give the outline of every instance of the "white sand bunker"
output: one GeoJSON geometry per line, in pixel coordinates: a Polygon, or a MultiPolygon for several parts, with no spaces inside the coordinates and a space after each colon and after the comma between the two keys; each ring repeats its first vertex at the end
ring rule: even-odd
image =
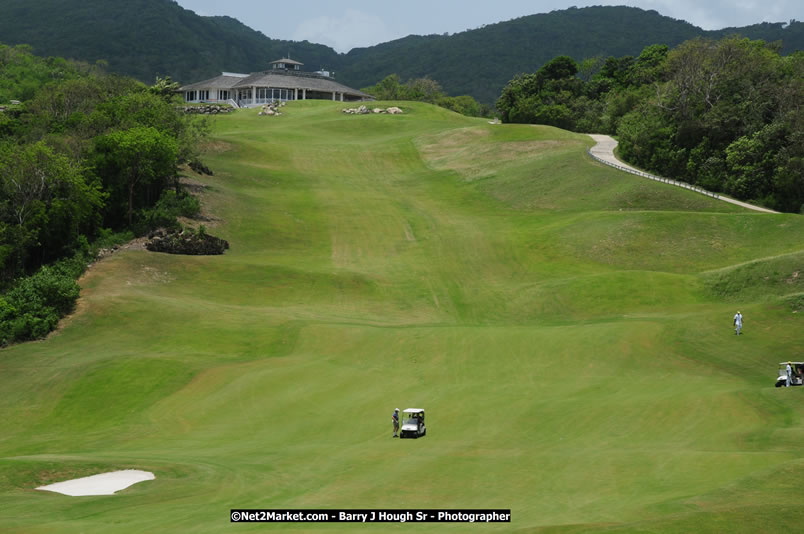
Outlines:
{"type": "Polygon", "coordinates": [[[111,495],[130,486],[139,482],[156,479],[153,473],[139,470],[121,470],[57,483],[36,488],[40,490],[56,492],[71,496],[111,495]]]}

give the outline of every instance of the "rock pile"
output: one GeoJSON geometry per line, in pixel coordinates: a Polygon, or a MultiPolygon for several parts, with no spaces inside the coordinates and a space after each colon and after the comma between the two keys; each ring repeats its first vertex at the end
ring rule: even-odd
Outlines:
{"type": "Polygon", "coordinates": [[[278,112],[278,108],[285,106],[285,102],[274,102],[267,104],[263,105],[261,111],[257,114],[260,115],[275,116],[279,116],[283,113],[278,112]]]}
{"type": "Polygon", "coordinates": [[[357,108],[346,108],[342,109],[342,112],[348,114],[402,114],[403,112],[400,108],[396,107],[390,107],[385,109],[381,108],[377,108],[369,109],[366,105],[362,105],[357,108]]]}
{"type": "Polygon", "coordinates": [[[115,253],[120,248],[119,245],[114,245],[110,248],[102,248],[98,250],[96,257],[96,261],[100,260],[115,253]]]}
{"type": "Polygon", "coordinates": [[[209,105],[193,106],[185,106],[183,109],[184,113],[197,114],[210,114],[229,113],[235,111],[232,107],[228,106],[224,106],[217,104],[207,104],[209,105]]]}
{"type": "Polygon", "coordinates": [[[144,246],[150,251],[174,254],[197,255],[219,255],[229,248],[229,243],[225,240],[206,234],[202,227],[197,233],[191,230],[172,231],[158,230],[149,234],[149,239],[144,246]]]}
{"type": "Polygon", "coordinates": [[[189,162],[189,167],[194,171],[199,174],[204,174],[209,176],[213,176],[214,174],[212,170],[202,162],[198,159],[194,159],[189,162]]]}

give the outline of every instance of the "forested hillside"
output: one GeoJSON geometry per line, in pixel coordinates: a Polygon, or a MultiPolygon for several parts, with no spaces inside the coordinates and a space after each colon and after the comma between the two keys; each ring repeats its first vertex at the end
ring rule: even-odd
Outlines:
{"type": "Polygon", "coordinates": [[[783,41],[783,52],[787,53],[804,48],[804,23],[796,22],[785,28],[780,24],[761,24],[748,27],[709,32],[682,21],[663,16],[656,12],[627,7],[599,7],[576,8],[523,17],[448,36],[413,36],[368,48],[352,50],[347,57],[350,61],[339,72],[361,87],[386,74],[396,73],[403,78],[413,78],[428,75],[439,82],[449,94],[470,94],[482,102],[491,103],[498,97],[501,89],[514,75],[524,72],[533,72],[555,56],[566,55],[580,61],[587,58],[629,55],[637,55],[646,46],[657,43],[673,46],[697,36],[715,38],[734,33],[769,42],[779,40],[783,41]]]}
{"type": "Polygon", "coordinates": [[[782,57],[776,45],[744,38],[730,37],[717,41],[695,38],[671,50],[665,45],[648,45],[638,57],[626,56],[578,64],[568,56],[556,57],[534,73],[517,76],[506,86],[496,105],[504,122],[544,124],[581,132],[603,132],[619,136],[621,157],[637,166],[745,200],[749,200],[777,210],[804,213],[804,51],[782,57]]]}
{"type": "Polygon", "coordinates": [[[170,0],[129,0],[125,2],[111,2],[106,0],[5,0],[0,8],[0,42],[7,44],[30,44],[38,56],[52,55],[92,62],[106,60],[111,71],[134,77],[146,83],[153,83],[156,76],[168,76],[186,83],[200,80],[227,71],[250,72],[267,68],[268,62],[290,53],[317,68],[321,65],[330,65],[339,59],[337,53],[328,47],[304,42],[291,42],[271,39],[230,17],[201,17],[170,0]]]}
{"type": "Polygon", "coordinates": [[[340,54],[323,45],[272,39],[229,17],[201,17],[169,0],[132,0],[120,3],[103,0],[5,0],[0,19],[0,41],[10,44],[31,44],[38,55],[57,55],[93,62],[100,59],[108,61],[111,70],[151,83],[156,75],[167,75],[186,83],[208,78],[224,70],[248,72],[266,69],[269,61],[290,54],[313,70],[323,67],[336,72],[339,81],[354,87],[367,87],[394,73],[404,80],[428,77],[440,83],[448,95],[469,95],[488,105],[495,101],[504,85],[517,73],[533,72],[556,55],[567,55],[578,61],[592,57],[636,55],[647,45],[658,43],[674,46],[697,36],[717,38],[734,33],[769,42],[781,40],[783,54],[804,48],[804,23],[778,24],[763,23],[743,28],[731,28],[710,32],[652,11],[628,7],[600,7],[576,8],[523,17],[451,35],[413,36],[340,54]]]}
{"type": "Polygon", "coordinates": [[[178,166],[187,163],[199,169],[198,147],[207,130],[202,118],[184,114],[172,85],[163,81],[149,88],[134,79],[106,73],[98,67],[53,57],[45,59],[34,56],[26,46],[10,47],[0,44],[0,99],[14,102],[0,107],[0,348],[8,343],[43,337],[54,328],[60,317],[71,310],[79,293],[75,280],[101,248],[160,227],[177,227],[176,216],[196,216],[200,208],[198,200],[184,192],[179,181],[178,166]]]}

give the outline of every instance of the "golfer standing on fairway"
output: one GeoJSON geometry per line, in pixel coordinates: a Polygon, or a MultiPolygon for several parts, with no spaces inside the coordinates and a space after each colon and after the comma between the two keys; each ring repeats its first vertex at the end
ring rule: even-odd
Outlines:
{"type": "Polygon", "coordinates": [[[742,322],[742,315],[739,310],[734,317],[734,319],[733,323],[735,326],[735,335],[739,335],[741,334],[742,322]]]}
{"type": "Polygon", "coordinates": [[[393,430],[393,437],[398,437],[399,427],[399,408],[396,408],[392,416],[393,430]]]}

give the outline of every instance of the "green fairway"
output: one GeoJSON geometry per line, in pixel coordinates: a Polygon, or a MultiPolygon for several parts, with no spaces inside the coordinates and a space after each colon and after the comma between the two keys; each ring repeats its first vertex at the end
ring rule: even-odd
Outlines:
{"type": "Polygon", "coordinates": [[[79,310],[48,340],[0,350],[0,531],[12,533],[277,532],[404,531],[437,532],[792,532],[804,521],[804,388],[774,389],[777,362],[804,359],[804,216],[754,213],[695,193],[613,170],[586,156],[591,138],[548,127],[492,124],[424,104],[401,102],[405,115],[343,115],[340,102],[304,101],[285,106],[282,117],[261,117],[252,109],[217,117],[205,159],[216,175],[192,178],[204,182],[203,207],[217,219],[207,229],[232,244],[224,256],[192,257],[123,250],[95,265],[83,280],[79,310]],[[483,525],[229,524],[229,508],[511,508],[512,523],[483,525]],[[157,476],[113,496],[73,497],[34,490],[39,485],[117,469],[147,469],[157,476]],[[391,413],[395,407],[427,409],[427,437],[416,440],[392,440],[391,413]],[[735,336],[731,319],[738,309],[744,314],[744,336],[735,336]]]}

